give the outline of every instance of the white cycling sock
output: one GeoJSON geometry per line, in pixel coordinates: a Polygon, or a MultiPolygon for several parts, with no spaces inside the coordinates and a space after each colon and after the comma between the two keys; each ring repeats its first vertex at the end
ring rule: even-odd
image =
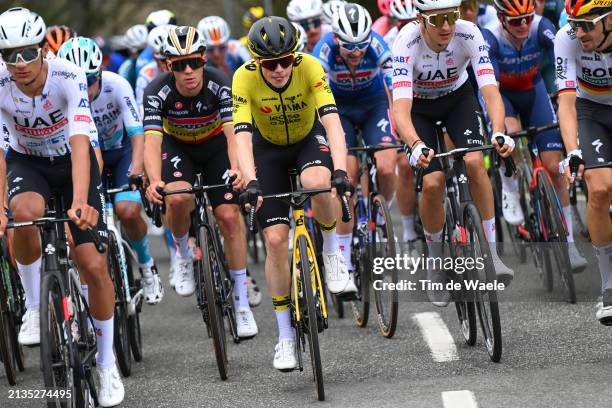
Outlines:
{"type": "Polygon", "coordinates": [[[569,205],[565,207],[562,207],[563,214],[565,219],[567,230],[567,242],[569,243],[573,243],[574,241],[573,230],[573,222],[571,210],[571,206],[569,205]]]}
{"type": "Polygon", "coordinates": [[[428,258],[442,258],[442,246],[441,244],[443,236],[443,229],[435,233],[431,233],[425,230],[424,233],[428,249],[428,258]]]}
{"type": "Polygon", "coordinates": [[[40,301],[40,292],[41,270],[42,257],[40,257],[31,264],[27,265],[24,265],[17,262],[17,266],[23,288],[24,287],[26,308],[30,310],[38,309],[40,301]]]}
{"type": "Polygon", "coordinates": [[[506,192],[519,192],[518,178],[514,176],[510,177],[506,177],[504,174],[505,170],[505,168],[502,164],[498,170],[501,177],[502,187],[503,191],[506,192]]]}
{"type": "Polygon", "coordinates": [[[322,233],[323,243],[322,251],[324,255],[328,255],[335,254],[339,249],[338,242],[336,230],[336,220],[332,224],[326,225],[319,223],[320,228],[322,233]]]}
{"type": "Polygon", "coordinates": [[[188,234],[185,234],[185,235],[181,237],[177,237],[173,234],[172,233],[178,255],[184,258],[189,257],[189,247],[188,238],[189,240],[188,234]]]}
{"type": "Polygon", "coordinates": [[[495,243],[496,241],[496,234],[495,217],[492,218],[487,220],[483,220],[482,223],[486,238],[489,243],[495,243]]]}
{"type": "Polygon", "coordinates": [[[98,367],[105,368],[112,367],[115,363],[115,356],[113,350],[113,333],[114,329],[113,322],[114,316],[109,319],[102,321],[93,318],[94,325],[96,329],[97,341],[97,348],[96,361],[98,367]]]}
{"type": "Polygon", "coordinates": [[[247,291],[247,280],[246,267],[245,269],[235,270],[230,270],[230,276],[233,282],[234,286],[233,290],[234,298],[234,306],[236,309],[243,308],[249,308],[248,298],[247,291]]]}
{"type": "Polygon", "coordinates": [[[601,275],[602,281],[602,292],[607,289],[612,289],[612,279],[609,277],[612,276],[612,243],[603,246],[599,246],[593,245],[594,251],[596,255],[598,262],[599,270],[601,275]]]}
{"type": "Polygon", "coordinates": [[[278,326],[279,334],[278,338],[279,342],[283,340],[291,340],[295,339],[295,332],[291,325],[291,320],[290,295],[272,296],[273,304],[278,326]]]}
{"type": "Polygon", "coordinates": [[[401,215],[401,219],[403,227],[403,240],[406,242],[415,240],[417,237],[415,229],[415,215],[401,215]]]}
{"type": "Polygon", "coordinates": [[[339,246],[346,264],[349,271],[353,271],[354,267],[351,261],[351,252],[352,240],[353,236],[351,232],[348,234],[337,234],[337,238],[339,246]]]}

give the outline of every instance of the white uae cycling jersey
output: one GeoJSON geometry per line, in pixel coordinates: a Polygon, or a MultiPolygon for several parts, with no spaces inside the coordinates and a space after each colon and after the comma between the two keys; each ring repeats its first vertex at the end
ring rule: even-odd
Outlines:
{"type": "Polygon", "coordinates": [[[466,68],[470,62],[473,66],[479,88],[491,84],[496,85],[496,81],[493,68],[488,55],[488,48],[480,31],[475,24],[462,20],[457,20],[453,37],[444,51],[437,53],[429,48],[421,34],[419,22],[409,23],[401,29],[395,41],[392,52],[394,56],[393,65],[393,99],[411,98],[435,99],[455,91],[465,83],[468,79],[466,68]]]}
{"type": "Polygon", "coordinates": [[[612,105],[612,53],[587,52],[583,50],[574,32],[568,23],[557,32],[555,40],[554,50],[556,62],[556,82],[559,93],[576,93],[576,97],[587,99],[600,104],[612,105]]]}
{"type": "Polygon", "coordinates": [[[9,133],[9,147],[22,154],[49,157],[63,156],[70,152],[69,139],[75,135],[88,135],[94,146],[97,141],[97,134],[90,111],[85,74],[80,68],[68,61],[61,59],[47,60],[48,72],[46,81],[41,94],[31,98],[20,91],[6,68],[0,71],[0,113],[9,133]]]}

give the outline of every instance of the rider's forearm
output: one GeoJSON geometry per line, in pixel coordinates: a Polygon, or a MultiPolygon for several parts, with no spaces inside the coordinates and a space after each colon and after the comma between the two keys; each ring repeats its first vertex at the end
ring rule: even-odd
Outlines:
{"type": "Polygon", "coordinates": [[[334,167],[334,170],[346,170],[347,155],[347,151],[345,137],[339,115],[336,113],[330,113],[321,117],[321,121],[325,129],[328,141],[330,145],[331,154],[334,167]]]}
{"type": "Polygon", "coordinates": [[[237,156],[239,167],[244,179],[247,184],[251,181],[257,179],[255,169],[252,141],[252,133],[247,131],[236,133],[235,135],[237,156]]]}
{"type": "Polygon", "coordinates": [[[144,165],[144,139],[145,141],[144,134],[138,134],[131,138],[132,156],[132,162],[131,175],[142,174],[144,165]]]}
{"type": "Polygon", "coordinates": [[[7,172],[6,161],[4,155],[0,153],[0,202],[4,205],[2,206],[8,207],[7,194],[7,188],[6,184],[7,176],[7,172]]]}
{"type": "Polygon", "coordinates": [[[505,133],[505,110],[503,101],[497,85],[486,85],[480,89],[484,99],[487,112],[492,124],[492,133],[505,133]]]}
{"type": "Polygon", "coordinates": [[[223,128],[224,134],[227,140],[228,150],[228,155],[231,169],[239,169],[238,161],[238,157],[236,137],[234,133],[233,126],[229,125],[223,128]]]}
{"type": "Polygon", "coordinates": [[[569,152],[578,148],[577,134],[578,134],[577,124],[576,99],[575,94],[561,94],[558,98],[559,101],[558,116],[561,134],[566,150],[569,152]]]}
{"type": "Polygon", "coordinates": [[[161,181],[161,170],[162,166],[161,161],[161,155],[162,137],[152,135],[145,140],[144,149],[144,165],[147,176],[151,183],[157,182],[161,181]]]}
{"type": "Polygon", "coordinates": [[[396,128],[396,130],[402,141],[410,148],[414,147],[415,142],[419,140],[419,137],[413,124],[411,118],[411,113],[412,99],[404,98],[393,102],[393,118],[396,128]]]}
{"type": "Polygon", "coordinates": [[[103,168],[103,159],[102,152],[100,147],[95,147],[94,150],[94,152],[99,170],[100,174],[102,174],[103,168]]]}
{"type": "Polygon", "coordinates": [[[73,195],[73,201],[72,206],[76,207],[83,204],[87,204],[90,179],[90,168],[91,164],[89,151],[90,147],[89,137],[85,135],[75,135],[70,138],[72,171],[73,195]]]}

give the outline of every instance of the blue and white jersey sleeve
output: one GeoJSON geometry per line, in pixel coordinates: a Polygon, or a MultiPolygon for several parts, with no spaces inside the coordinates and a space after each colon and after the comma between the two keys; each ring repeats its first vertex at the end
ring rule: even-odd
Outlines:
{"type": "Polygon", "coordinates": [[[144,134],[142,122],[136,107],[136,103],[134,94],[128,82],[119,76],[116,82],[116,86],[114,94],[115,96],[117,105],[120,109],[125,130],[129,138],[133,137],[140,134],[144,134]]]}

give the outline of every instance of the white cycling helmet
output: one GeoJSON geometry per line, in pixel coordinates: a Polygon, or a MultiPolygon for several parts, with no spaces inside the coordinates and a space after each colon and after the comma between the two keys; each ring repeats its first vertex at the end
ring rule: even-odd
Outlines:
{"type": "Polygon", "coordinates": [[[68,60],[78,66],[85,71],[86,74],[93,74],[98,73],[102,64],[103,55],[99,47],[93,39],[82,37],[74,37],[71,38],[61,46],[58,52],[58,57],[68,60]]]}
{"type": "Polygon", "coordinates": [[[291,0],[286,8],[286,12],[289,20],[294,21],[299,21],[308,19],[318,17],[322,15],[322,0],[291,0]]]}
{"type": "Polygon", "coordinates": [[[151,30],[156,27],[164,25],[176,25],[177,23],[175,13],[165,9],[154,11],[147,16],[145,22],[148,29],[151,30]]]}
{"type": "Polygon", "coordinates": [[[208,46],[217,46],[225,44],[230,40],[230,28],[227,22],[222,18],[218,16],[209,16],[200,20],[197,27],[201,34],[203,35],[208,46]]]}
{"type": "Polygon", "coordinates": [[[147,45],[148,36],[149,32],[146,25],[142,24],[138,24],[129,28],[126,32],[125,37],[126,41],[130,48],[139,50],[144,49],[147,45]]]}
{"type": "Polygon", "coordinates": [[[420,11],[425,11],[442,9],[449,8],[457,8],[461,5],[461,0],[414,0],[414,7],[420,11]]]}
{"type": "Polygon", "coordinates": [[[330,25],[333,23],[333,17],[334,13],[336,13],[339,8],[343,7],[343,5],[347,3],[345,0],[330,0],[322,5],[322,15],[325,22],[330,25]]]}
{"type": "Polygon", "coordinates": [[[296,23],[292,22],[291,24],[295,27],[298,33],[298,45],[296,51],[302,52],[307,44],[307,34],[303,27],[300,25],[296,23]]]}
{"type": "Polygon", "coordinates": [[[369,12],[361,5],[353,3],[347,3],[335,13],[332,26],[333,31],[342,41],[350,43],[357,43],[365,41],[369,36],[371,32],[372,22],[369,12]]]}
{"type": "Polygon", "coordinates": [[[390,4],[390,11],[389,16],[397,20],[408,20],[416,18],[417,12],[413,5],[413,0],[392,0],[390,4]]]}
{"type": "Polygon", "coordinates": [[[206,43],[203,37],[195,27],[187,26],[180,26],[169,31],[163,47],[163,52],[166,57],[171,57],[184,56],[192,54],[204,52],[206,49],[206,43]]]}
{"type": "Polygon", "coordinates": [[[8,10],[0,15],[0,49],[7,49],[23,47],[34,45],[38,45],[42,43],[46,34],[46,27],[42,18],[37,14],[25,8],[20,7],[16,7],[8,10]]]}
{"type": "Polygon", "coordinates": [[[160,59],[164,58],[162,51],[163,44],[164,44],[168,35],[168,32],[177,27],[174,25],[164,25],[153,28],[148,35],[148,39],[147,41],[148,45],[153,51],[154,57],[160,59]]]}

